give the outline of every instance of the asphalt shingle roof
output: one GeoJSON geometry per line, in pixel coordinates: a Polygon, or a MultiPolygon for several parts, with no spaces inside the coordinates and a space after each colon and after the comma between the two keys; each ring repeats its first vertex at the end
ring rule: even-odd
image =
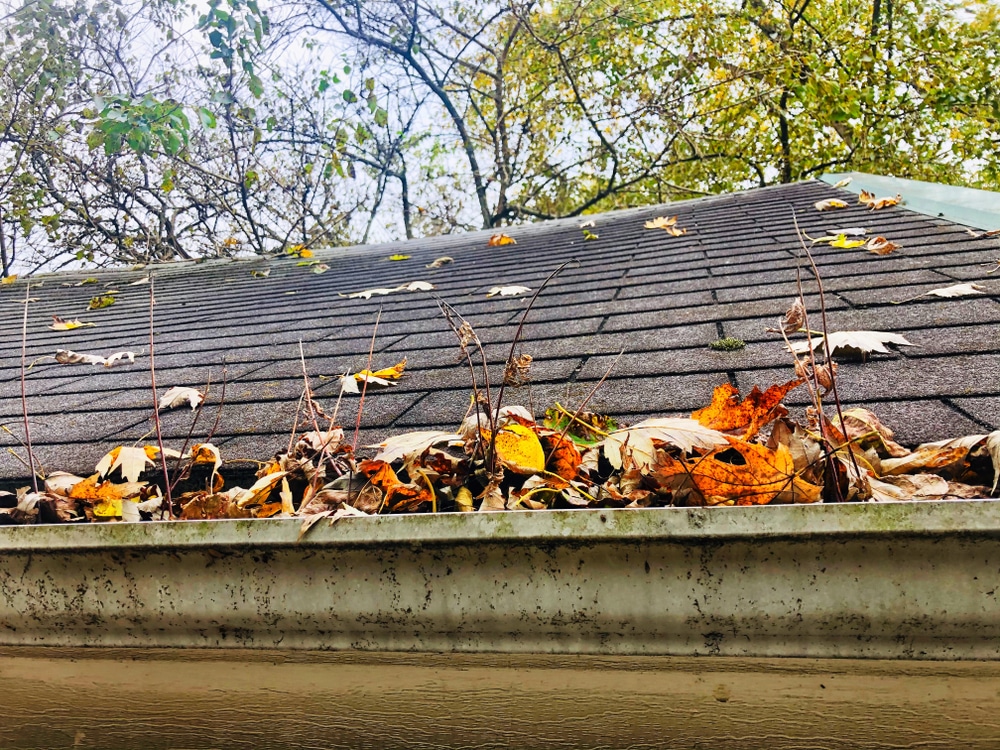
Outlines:
{"type": "MultiPolygon", "coordinates": [[[[820,213],[812,206],[816,200],[847,195],[817,181],[593,216],[598,240],[584,241],[579,219],[542,222],[506,230],[518,244],[487,248],[488,232],[316,252],[331,270],[317,275],[290,258],[170,264],[154,268],[157,381],[161,392],[173,385],[203,387],[211,377],[211,395],[193,436],[202,441],[216,419],[225,362],[228,384],[214,438],[226,458],[266,459],[287,444],[302,389],[301,343],[317,400],[332,408],[339,387],[336,374],[365,368],[377,310],[381,307],[373,370],[407,357],[407,375],[396,388],[367,394],[362,419],[362,444],[404,430],[455,427],[469,405],[470,381],[458,346],[431,293],[414,291],[354,300],[339,295],[424,279],[474,326],[492,363],[495,384],[529,296],[485,298],[489,287],[511,283],[536,288],[562,261],[577,260],[543,290],[525,328],[522,350],[534,357],[531,386],[510,391],[505,403],[531,404],[538,415],[555,400],[575,409],[622,349],[626,351],[589,406],[632,422],[648,416],[684,414],[707,403],[715,386],[730,380],[743,391],[791,378],[791,360],[777,335],[768,332],[796,297],[796,269],[803,266],[792,215],[811,237],[842,227],[862,226],[903,246],[889,257],[819,245],[813,251],[825,285],[830,330],[885,330],[903,334],[918,347],[840,365],[839,389],[844,405],[863,404],[878,413],[906,444],[1000,428],[1000,273],[989,276],[990,264],[1000,258],[1000,239],[972,236],[964,227],[895,207],[874,212],[861,205],[820,213]],[[928,297],[893,305],[928,290],[969,280],[984,286],[984,295],[951,299],[928,297]],[[688,234],[678,237],[642,228],[649,218],[676,214],[688,234]],[[714,352],[707,344],[726,335],[746,340],[745,350],[714,352]],[[455,261],[435,270],[424,267],[443,254],[455,261]],[[395,251],[413,256],[407,261],[389,261],[395,251]],[[268,278],[254,278],[250,271],[270,268],[268,278]]],[[[46,469],[86,473],[115,444],[154,440],[148,366],[149,286],[131,285],[148,270],[58,273],[33,280],[26,355],[29,363],[61,349],[106,355],[127,348],[139,354],[134,366],[61,365],[44,358],[32,366],[26,381],[35,454],[46,469]],[[65,332],[48,330],[52,315],[95,322],[97,327],[65,332]],[[107,286],[120,290],[116,305],[87,313],[88,300],[107,286]],[[88,276],[100,279],[97,285],[67,286],[88,276]]],[[[16,484],[29,473],[11,453],[22,436],[19,369],[24,282],[0,287],[0,426],[0,483],[16,484]]],[[[177,448],[191,430],[191,410],[183,408],[161,414],[165,439],[177,448]]],[[[353,426],[359,403],[347,396],[339,411],[342,424],[353,426]]],[[[816,286],[806,271],[806,302],[818,327],[816,286]]],[[[803,406],[808,394],[795,391],[785,403],[803,406]]]]}

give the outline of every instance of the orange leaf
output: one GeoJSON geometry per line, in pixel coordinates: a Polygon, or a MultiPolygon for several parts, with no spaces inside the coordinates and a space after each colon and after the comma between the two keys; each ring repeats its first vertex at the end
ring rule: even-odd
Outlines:
{"type": "Polygon", "coordinates": [[[576,479],[582,459],[581,455],[568,435],[560,438],[559,434],[553,434],[542,437],[545,451],[549,458],[547,463],[548,471],[558,475],[567,481],[576,479]]]}
{"type": "Polygon", "coordinates": [[[780,403],[790,391],[806,381],[802,379],[796,379],[781,385],[772,385],[763,392],[755,385],[745,399],[740,400],[738,390],[728,382],[715,388],[711,404],[692,413],[692,417],[705,427],[721,431],[734,432],[740,431],[744,440],[752,438],[765,424],[787,413],[780,403]]]}
{"type": "Polygon", "coordinates": [[[488,242],[488,247],[493,247],[518,244],[513,238],[503,233],[499,233],[491,236],[488,242]]]}
{"type": "Polygon", "coordinates": [[[731,447],[715,450],[702,458],[693,460],[676,459],[664,452],[653,473],[653,478],[676,492],[685,489],[691,490],[688,500],[688,504],[717,505],[764,505],[775,501],[809,503],[819,500],[822,487],[807,482],[796,475],[793,459],[787,448],[781,444],[774,450],[762,445],[747,443],[732,437],[726,437],[731,447]]]}

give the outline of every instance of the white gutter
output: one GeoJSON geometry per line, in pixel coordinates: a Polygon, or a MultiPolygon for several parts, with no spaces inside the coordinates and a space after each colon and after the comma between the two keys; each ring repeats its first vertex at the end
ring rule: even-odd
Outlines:
{"type": "Polygon", "coordinates": [[[332,527],[321,521],[299,542],[300,520],[0,527],[0,646],[168,647],[571,654],[779,657],[848,657],[894,659],[1000,659],[1000,506],[994,501],[735,508],[566,511],[422,515],[344,519],[332,527]]]}

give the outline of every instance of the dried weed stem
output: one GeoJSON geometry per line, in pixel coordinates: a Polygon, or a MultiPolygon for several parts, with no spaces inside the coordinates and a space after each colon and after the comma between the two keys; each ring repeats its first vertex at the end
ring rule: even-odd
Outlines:
{"type": "Polygon", "coordinates": [[[150,284],[149,291],[149,352],[151,385],[153,405],[153,415],[158,447],[168,512],[170,518],[174,518],[174,512],[172,498],[172,490],[168,465],[164,449],[161,424],[159,416],[159,401],[157,389],[155,369],[154,332],[154,310],[155,300],[154,279],[152,271],[149,275],[150,284]]]}
{"type": "Polygon", "coordinates": [[[25,434],[25,443],[31,476],[33,492],[37,494],[39,490],[38,485],[36,466],[32,444],[26,392],[26,350],[28,310],[30,302],[30,281],[27,281],[26,286],[22,324],[21,341],[20,382],[20,390],[23,422],[25,434]]]}

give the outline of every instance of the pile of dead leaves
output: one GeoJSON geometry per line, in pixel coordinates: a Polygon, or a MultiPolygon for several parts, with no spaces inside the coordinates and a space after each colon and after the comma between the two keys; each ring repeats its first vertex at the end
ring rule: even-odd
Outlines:
{"type": "Polygon", "coordinates": [[[322,518],[397,513],[781,504],[853,501],[896,501],[986,497],[995,491],[1000,470],[1000,431],[922,445],[912,452],[893,441],[893,434],[871,411],[857,408],[829,414],[810,409],[803,425],[790,420],[782,402],[789,392],[806,382],[801,378],[761,390],[755,387],[744,399],[730,384],[717,387],[710,404],[687,417],[656,418],[625,426],[591,412],[570,413],[557,405],[539,422],[522,407],[504,407],[492,419],[483,411],[469,415],[455,432],[415,432],[393,437],[376,446],[373,458],[358,461],[339,427],[307,432],[292,440],[290,448],[262,465],[252,486],[224,488],[223,459],[213,444],[198,444],[183,454],[171,450],[167,456],[183,477],[201,468],[203,487],[172,495],[173,507],[168,507],[163,485],[140,481],[141,475],[161,465],[159,450],[153,446],[121,447],[106,455],[89,478],[53,472],[39,492],[0,493],[0,523],[17,524],[95,521],[299,517],[309,525],[322,518]]]}

